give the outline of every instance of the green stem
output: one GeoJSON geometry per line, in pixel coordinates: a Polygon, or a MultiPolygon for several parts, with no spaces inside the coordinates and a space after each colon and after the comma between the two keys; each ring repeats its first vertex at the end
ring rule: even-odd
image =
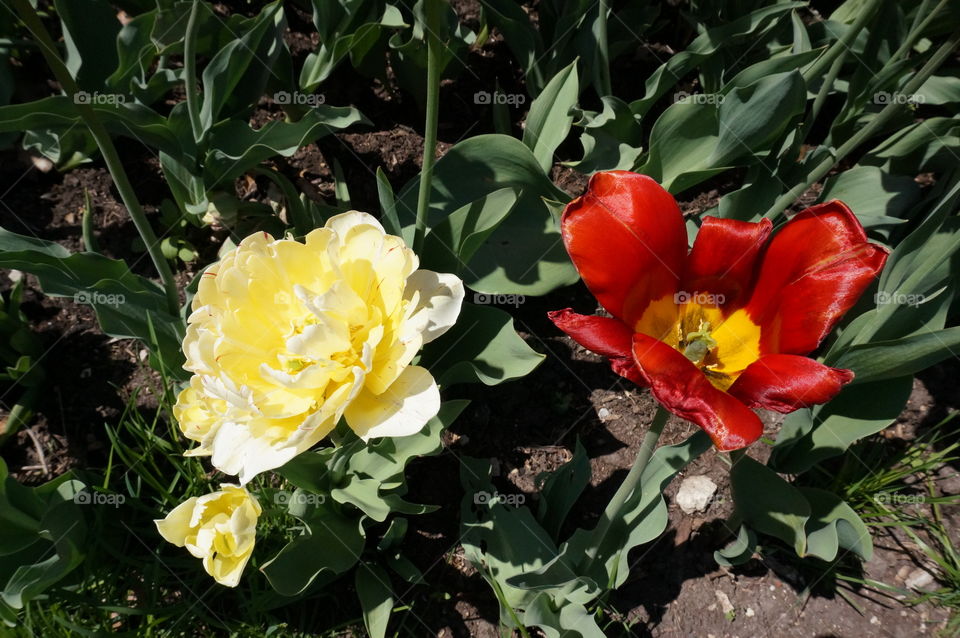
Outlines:
{"type": "Polygon", "coordinates": [[[930,0],[925,0],[918,13],[911,28],[900,47],[892,54],[887,64],[892,64],[908,53],[913,47],[916,41],[922,33],[929,25],[941,10],[946,7],[949,0],[941,0],[934,9],[921,18],[930,0]]]}
{"type": "Polygon", "coordinates": [[[860,32],[873,17],[880,5],[881,0],[872,0],[863,9],[841,39],[831,45],[823,55],[818,58],[802,73],[804,81],[809,84],[829,67],[837,57],[847,52],[860,32]]]}
{"type": "Polygon", "coordinates": [[[196,42],[198,26],[197,13],[198,15],[199,0],[193,0],[187,24],[184,45],[184,80],[187,108],[194,140],[199,143],[203,131],[198,101],[196,74],[196,42]]]}
{"type": "Polygon", "coordinates": [[[593,540],[587,552],[586,562],[582,573],[588,574],[589,570],[596,558],[600,548],[609,532],[614,521],[622,519],[624,506],[627,501],[638,489],[642,489],[640,482],[643,473],[655,449],[669,416],[669,412],[662,406],[658,406],[657,412],[641,443],[637,456],[628,474],[606,507],[597,526],[592,534],[593,540]]]}
{"type": "Polygon", "coordinates": [[[79,90],[78,85],[65,66],[50,35],[28,0],[12,0],[18,14],[39,44],[43,55],[65,94],[74,101],[75,107],[97,144],[122,200],[147,249],[149,255],[163,283],[170,312],[175,315],[179,315],[179,293],[170,267],[163,255],[156,237],[138,200],[108,131],[98,119],[93,108],[89,104],[79,103],[73,97],[79,90]]]}
{"type": "Polygon", "coordinates": [[[425,4],[426,22],[425,34],[428,50],[426,111],[422,168],[419,189],[413,248],[418,255],[422,250],[426,232],[426,224],[432,180],[432,172],[435,161],[439,103],[440,67],[440,51],[441,45],[436,35],[439,31],[443,4],[440,0],[427,0],[425,4]]]}
{"type": "Polygon", "coordinates": [[[803,133],[797,138],[801,141],[805,140],[813,126],[822,107],[842,67],[846,57],[846,51],[843,51],[834,61],[823,81],[814,102],[811,113],[807,118],[805,123],[803,133]]]}
{"type": "Polygon", "coordinates": [[[607,30],[607,17],[608,11],[607,0],[600,0],[598,3],[598,49],[600,73],[600,86],[598,87],[601,97],[612,95],[612,90],[607,30]]]}
{"type": "MultiPolygon", "coordinates": [[[[808,173],[806,180],[796,185],[778,199],[764,215],[769,218],[776,218],[813,184],[821,180],[836,164],[883,128],[897,113],[903,105],[894,100],[877,114],[870,122],[836,150],[831,156],[824,159],[808,173]]],[[[940,66],[960,43],[960,31],[956,31],[951,36],[917,73],[903,89],[902,93],[908,95],[913,94],[940,66]]]]}
{"type": "Polygon", "coordinates": [[[82,238],[85,250],[88,252],[99,252],[97,241],[93,231],[94,227],[92,204],[89,191],[84,188],[84,208],[82,214],[82,238]]]}

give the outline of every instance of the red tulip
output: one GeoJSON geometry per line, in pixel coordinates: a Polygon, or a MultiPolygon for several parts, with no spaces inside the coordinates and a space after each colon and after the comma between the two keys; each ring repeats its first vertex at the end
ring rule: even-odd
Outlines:
{"type": "Polygon", "coordinates": [[[852,371],[828,367],[808,357],[882,269],[889,251],[868,241],[862,226],[846,205],[836,200],[808,208],[788,221],[771,240],[772,223],[766,219],[757,223],[706,217],[689,253],[685,224],[674,198],[651,178],[624,170],[594,174],[584,195],[567,204],[560,224],[567,251],[588,288],[612,317],[578,315],[569,309],[550,312],[551,321],[584,347],[607,357],[614,372],[652,390],[654,397],[671,412],[702,427],[721,451],[747,447],[762,435],[762,423],[751,407],[786,412],[832,399],[853,377],[852,371]]]}

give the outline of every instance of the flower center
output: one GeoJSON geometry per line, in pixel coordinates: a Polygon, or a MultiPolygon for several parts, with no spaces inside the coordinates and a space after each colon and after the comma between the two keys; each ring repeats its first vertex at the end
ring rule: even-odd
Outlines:
{"type": "Polygon", "coordinates": [[[683,354],[696,365],[701,365],[713,349],[717,348],[717,341],[710,335],[710,322],[701,320],[697,331],[687,333],[685,337],[679,341],[678,349],[682,349],[683,354]]]}
{"type": "Polygon", "coordinates": [[[760,357],[760,329],[743,309],[730,312],[718,306],[689,303],[677,303],[675,296],[670,294],[650,304],[635,327],[636,331],[657,338],[679,351],[705,374],[714,386],[725,391],[729,388],[744,369],[760,357]]]}

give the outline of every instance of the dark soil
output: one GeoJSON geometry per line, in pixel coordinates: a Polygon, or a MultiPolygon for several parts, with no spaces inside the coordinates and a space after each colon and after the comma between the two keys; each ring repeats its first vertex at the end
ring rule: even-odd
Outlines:
{"type": "MultiPolygon", "coordinates": [[[[521,382],[490,388],[478,386],[450,388],[447,396],[470,398],[471,404],[449,432],[444,453],[415,461],[409,470],[410,500],[440,506],[436,512],[411,519],[405,552],[423,570],[428,586],[396,586],[399,597],[421,621],[411,635],[423,635],[424,624],[436,636],[497,636],[497,605],[489,587],[464,558],[459,543],[460,457],[491,458],[499,489],[536,499],[535,477],[567,462],[578,439],[591,458],[592,480],[571,518],[580,525],[593,525],[631,464],[655,407],[649,395],[613,373],[601,358],[578,347],[546,320],[546,311],[570,306],[585,314],[596,310],[596,301],[579,284],[506,310],[514,315],[518,331],[533,348],[548,355],[543,364],[521,382]]],[[[871,590],[836,592],[835,582],[780,551],[733,570],[718,568],[711,555],[730,538],[723,522],[730,512],[726,463],[712,449],[687,468],[683,475],[709,475],[720,488],[707,512],[689,516],[671,504],[669,530],[658,540],[634,551],[630,580],[608,601],[631,636],[857,636],[866,631],[885,636],[933,635],[947,615],[929,605],[911,606],[871,590]]],[[[36,485],[73,467],[104,468],[109,445],[103,424],[115,423],[127,403],[148,414],[155,409],[159,377],[144,363],[145,353],[136,341],[111,339],[101,334],[91,309],[70,299],[46,297],[29,276],[24,311],[45,345],[41,363],[50,381],[32,425],[4,445],[2,452],[16,479],[36,485]]],[[[422,112],[415,100],[389,84],[360,82],[345,64],[322,88],[327,104],[354,104],[373,124],[323,139],[274,164],[312,198],[333,204],[333,161],[341,164],[355,208],[379,211],[374,171],[381,166],[397,193],[421,170],[422,112]]],[[[91,195],[99,243],[106,256],[125,259],[138,274],[152,275],[149,259],[134,247],[135,231],[101,162],[65,173],[42,171],[25,152],[0,151],[0,225],[12,231],[54,241],[72,250],[82,250],[80,222],[85,190],[91,195]]],[[[499,85],[506,91],[523,92],[522,76],[501,37],[494,32],[483,48],[469,52],[464,73],[443,83],[439,153],[465,137],[493,131],[489,107],[474,104],[473,93],[499,85]]],[[[906,441],[959,407],[955,360],[919,375],[911,401],[891,435],[906,441]]],[[[892,532],[878,532],[876,558],[862,569],[865,577],[900,587],[913,568],[926,567],[917,548],[892,532]]],[[[155,158],[141,146],[121,145],[124,162],[158,232],[157,208],[168,195],[155,158]]],[[[701,213],[736,182],[729,174],[682,196],[681,207],[686,214],[701,213]]],[[[616,62],[620,77],[646,77],[665,54],[645,45],[616,62]]],[[[212,259],[222,237],[199,229],[191,239],[202,255],[195,263],[177,265],[181,284],[212,259]]],[[[288,37],[296,58],[312,50],[308,14],[291,15],[291,24],[306,31],[288,37]]],[[[558,164],[551,175],[559,186],[574,196],[585,188],[586,177],[558,164]]],[[[691,424],[673,419],[663,437],[666,444],[681,441],[696,429],[691,424]]],[[[466,24],[477,21],[478,2],[463,0],[452,3],[466,24]]],[[[352,593],[340,597],[344,618],[357,618],[359,613],[352,593]]],[[[262,122],[274,116],[275,108],[266,99],[252,121],[262,122]]],[[[250,180],[251,199],[264,198],[266,185],[250,180]]],[[[9,411],[12,396],[2,395],[0,409],[9,411]]],[[[666,490],[669,499],[675,495],[679,479],[666,490]]],[[[767,450],[757,445],[750,454],[763,456],[767,450]]],[[[513,113],[516,126],[524,115],[520,108],[513,113]]],[[[0,290],[12,285],[4,272],[0,290]]],[[[776,421],[768,418],[769,433],[776,432],[776,421]]]]}

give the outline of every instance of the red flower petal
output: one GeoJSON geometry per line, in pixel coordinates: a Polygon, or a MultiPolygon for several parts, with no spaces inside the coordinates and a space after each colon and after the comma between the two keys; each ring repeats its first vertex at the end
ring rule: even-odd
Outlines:
{"type": "Polygon", "coordinates": [[[825,403],[838,394],[843,386],[854,378],[853,371],[828,367],[810,358],[795,355],[771,354],[762,357],[752,364],[741,374],[730,388],[728,392],[751,408],[764,408],[784,413],[788,413],[803,407],[825,403]]]}
{"type": "Polygon", "coordinates": [[[883,267],[888,253],[886,249],[868,242],[863,227],[846,205],[837,200],[809,208],[793,218],[775,235],[760,261],[758,281],[747,307],[749,314],[763,329],[761,352],[768,353],[806,354],[814,350],[842,316],[856,301],[883,267]]]}
{"type": "Polygon", "coordinates": [[[633,331],[619,320],[606,317],[580,315],[569,309],[548,312],[548,317],[559,328],[586,349],[607,357],[614,372],[640,385],[646,385],[636,368],[632,355],[632,343],[633,331]]]}
{"type": "Polygon", "coordinates": [[[686,231],[682,216],[673,197],[651,178],[625,170],[596,173],[591,179],[586,193],[568,204],[564,211],[561,222],[562,235],[569,255],[585,283],[600,303],[612,314],[632,326],[651,301],[676,292],[687,251],[686,231]]]}
{"type": "Polygon", "coordinates": [[[650,386],[655,398],[673,413],[696,424],[708,433],[716,446],[723,451],[742,448],[757,440],[762,435],[763,427],[759,417],[736,398],[715,388],[702,372],[681,353],[662,342],[643,334],[635,334],[633,340],[633,354],[640,373],[650,386]]]}
{"type": "Polygon", "coordinates": [[[734,309],[744,304],[754,282],[756,261],[772,229],[772,223],[767,218],[755,223],[708,216],[704,219],[688,259],[683,288],[690,295],[706,293],[723,296],[721,304],[734,309]]]}

